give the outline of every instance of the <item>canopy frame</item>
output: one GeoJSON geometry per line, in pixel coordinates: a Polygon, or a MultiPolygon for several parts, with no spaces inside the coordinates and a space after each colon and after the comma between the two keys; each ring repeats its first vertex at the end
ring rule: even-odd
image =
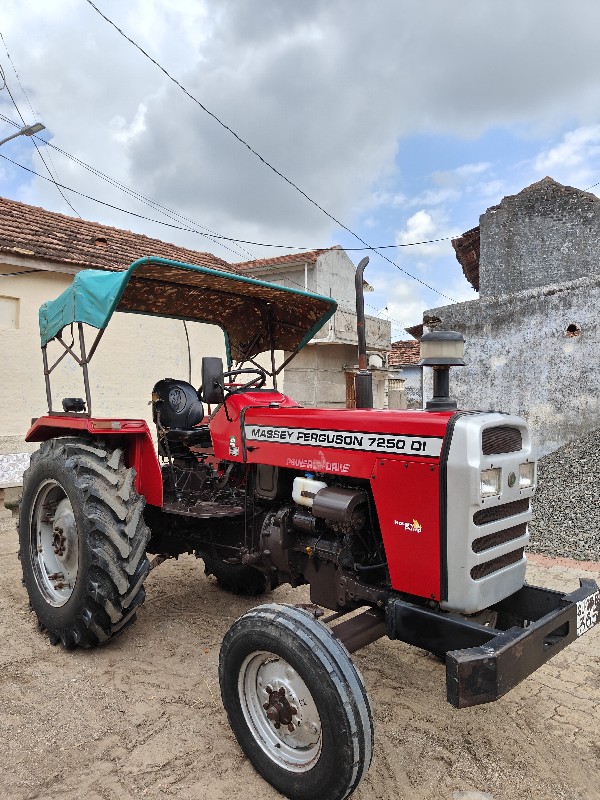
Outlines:
{"type": "Polygon", "coordinates": [[[337,304],[333,299],[231,273],[155,257],[145,257],[135,262],[125,271],[84,270],[76,275],[72,285],[55,300],[44,303],[40,309],[40,336],[49,414],[91,416],[92,403],[88,367],[115,310],[218,325],[224,332],[228,367],[235,361],[238,368],[247,362],[264,371],[277,389],[277,377],[296,355],[337,310],[337,304]],[[68,354],[82,369],[87,411],[53,411],[50,375],[68,354]],[[50,341],[57,341],[65,350],[50,365],[47,348],[50,341]],[[84,323],[98,330],[88,353],[85,343],[84,323]],[[255,359],[260,352],[270,352],[270,368],[260,365],[255,359]],[[275,350],[289,351],[289,355],[277,367],[275,350]],[[68,344],[62,336],[68,326],[73,340],[68,344]],[[74,324],[78,332],[79,355],[75,350],[74,324]],[[172,306],[175,313],[166,313],[172,306]]]}

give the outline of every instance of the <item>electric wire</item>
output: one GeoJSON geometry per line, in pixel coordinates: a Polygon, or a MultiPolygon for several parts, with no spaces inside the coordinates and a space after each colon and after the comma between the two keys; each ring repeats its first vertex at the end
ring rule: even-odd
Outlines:
{"type": "MultiPolygon", "coordinates": [[[[38,145],[34,137],[33,143],[40,158],[52,181],[67,204],[77,216],[81,219],[81,215],[77,211],[62,190],[56,178],[52,173],[42,154],[38,145]]],[[[14,107],[24,126],[27,124],[7,83],[5,75],[3,75],[4,86],[12,102],[14,107]]],[[[20,83],[17,73],[7,48],[4,38],[0,31],[0,35],[5,46],[7,56],[15,72],[20,83]]]]}
{"type": "MultiPolygon", "coordinates": [[[[40,139],[47,147],[51,148],[101,179],[137,200],[159,211],[172,219],[181,219],[189,224],[203,229],[214,236],[219,236],[216,232],[207,227],[188,218],[152,199],[145,196],[96,168],[41,137],[35,137],[40,139]]],[[[210,240],[238,256],[244,257],[248,255],[255,260],[256,255],[243,247],[235,250],[215,240],[210,240]]],[[[0,119],[18,127],[17,123],[0,113],[0,119]]]]}
{"type": "MultiPolygon", "coordinates": [[[[210,239],[211,235],[195,229],[156,219],[147,216],[104,201],[80,191],[62,184],[56,184],[60,187],[75,194],[104,206],[132,216],[141,219],[170,228],[187,232],[195,233],[210,239]]],[[[0,153],[0,157],[34,176],[50,182],[54,182],[54,180],[43,175],[34,170],[15,161],[4,154],[0,153]]],[[[216,234],[211,234],[217,238],[235,242],[245,240],[238,240],[216,234]]]]}
{"type": "Polygon", "coordinates": [[[149,60],[173,83],[190,99],[268,168],[289,185],[322,213],[364,245],[366,249],[377,254],[401,272],[437,294],[453,302],[457,302],[452,298],[446,295],[416,276],[404,269],[368,243],[323,207],[256,150],[245,140],[193,95],[157,61],[110,19],[90,0],[85,0],[96,12],[124,38],[149,60]]]}
{"type": "MultiPolygon", "coordinates": [[[[170,223],[141,214],[104,201],[68,186],[57,184],[61,188],[87,199],[112,209],[150,222],[181,231],[195,233],[210,239],[211,237],[229,242],[249,244],[258,246],[287,247],[283,245],[270,245],[232,237],[228,237],[217,233],[209,234],[192,228],[170,223]]],[[[5,155],[0,153],[0,157],[27,172],[44,180],[54,182],[54,179],[42,175],[34,170],[19,163],[5,155]]],[[[331,246],[318,248],[312,248],[307,252],[313,252],[317,250],[330,250],[331,246]]],[[[429,242],[412,242],[402,246],[415,246],[421,244],[425,244],[429,242]]],[[[447,297],[435,289],[431,289],[441,297],[447,297]]],[[[344,250],[352,251],[357,248],[344,248],[344,250]]],[[[304,253],[300,252],[296,255],[301,258],[304,253]]],[[[361,248],[373,250],[372,247],[361,248]]]]}
{"type": "MultiPolygon", "coordinates": [[[[195,233],[210,238],[209,235],[193,229],[150,218],[132,211],[119,207],[78,191],[70,187],[62,186],[62,188],[79,195],[84,198],[118,211],[158,224],[179,230],[195,233]]],[[[51,181],[51,179],[27,167],[0,153],[0,157],[12,164],[30,173],[43,180],[51,181]]],[[[401,327],[405,327],[405,323],[390,316],[388,321],[395,322],[401,327]]],[[[289,282],[301,289],[305,289],[302,285],[288,278],[289,282]]],[[[376,310],[374,306],[366,303],[368,307],[376,310]]],[[[351,311],[351,309],[346,309],[340,306],[340,310],[347,310],[351,311]]],[[[13,273],[16,275],[29,273],[13,273]]],[[[317,284],[317,293],[319,292],[319,288],[317,284]]],[[[299,257],[302,257],[300,252],[299,257]]]]}
{"type": "Polygon", "coordinates": [[[5,49],[8,60],[10,63],[14,72],[22,92],[25,97],[27,101],[33,118],[35,119],[37,115],[36,115],[29,97],[23,85],[16,69],[16,67],[11,57],[5,40],[3,35],[0,30],[0,38],[5,49]]]}
{"type": "MultiPolygon", "coordinates": [[[[301,245],[291,245],[259,242],[224,236],[197,222],[163,205],[157,201],[147,197],[80,159],[40,136],[36,136],[48,147],[55,150],[75,163],[119,189],[155,209],[174,219],[180,219],[189,224],[202,228],[213,236],[231,242],[266,248],[308,251],[324,250],[331,249],[331,245],[301,245]]],[[[434,239],[411,242],[363,247],[343,247],[346,252],[362,252],[369,250],[392,249],[425,245],[455,239],[457,236],[447,236],[434,239]]],[[[19,127],[13,120],[0,113],[0,119],[14,126],[19,127]]],[[[255,261],[257,256],[245,248],[240,248],[255,261]]],[[[145,220],[155,222],[152,218],[141,216],[145,220]]],[[[215,242],[224,247],[221,242],[215,242]]],[[[74,188],[69,190],[75,192],[74,188]]]]}

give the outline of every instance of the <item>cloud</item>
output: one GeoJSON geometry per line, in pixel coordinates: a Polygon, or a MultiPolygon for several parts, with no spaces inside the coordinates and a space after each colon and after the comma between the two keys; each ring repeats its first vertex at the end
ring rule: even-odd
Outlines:
{"type": "MultiPolygon", "coordinates": [[[[375,8],[355,0],[308,0],[298,4],[275,0],[224,1],[217,4],[190,0],[132,0],[128,4],[105,0],[101,8],[187,87],[200,101],[338,219],[351,226],[362,208],[374,213],[382,185],[389,194],[391,209],[415,208],[399,235],[425,232],[456,233],[442,216],[478,185],[494,186],[486,160],[434,174],[432,188],[412,195],[399,183],[395,158],[405,139],[425,131],[472,139],[491,126],[546,126],[554,132],[567,118],[588,126],[600,107],[600,50],[596,42],[600,10],[595,0],[581,0],[574,15],[571,2],[464,0],[458,5],[436,0],[420,5],[401,0],[382,0],[375,8]]],[[[269,170],[85,4],[74,0],[3,1],[3,34],[38,115],[58,146],[216,231],[242,238],[312,246],[335,242],[337,226],[269,170]]],[[[75,197],[72,202],[83,216],[173,239],[200,249],[214,248],[194,235],[165,231],[75,197]]],[[[57,174],[83,192],[154,215],[54,153],[57,174]]],[[[54,187],[35,180],[22,196],[51,209],[68,211],[54,187]]],[[[6,94],[0,92],[0,111],[13,113],[6,94]]],[[[29,117],[28,105],[16,87],[19,104],[29,117]]],[[[415,255],[430,262],[430,250],[415,255]]],[[[12,89],[17,82],[7,69],[12,89]]]]}
{"type": "Polygon", "coordinates": [[[426,267],[427,262],[438,257],[447,255],[449,251],[448,237],[456,235],[456,231],[451,231],[445,212],[441,209],[433,209],[429,210],[421,209],[407,219],[404,227],[396,233],[395,241],[398,245],[417,242],[428,242],[432,243],[412,246],[403,251],[403,256],[408,258],[421,260],[421,268],[426,267]],[[436,239],[444,239],[445,241],[431,242],[436,239]]]}
{"type": "Polygon", "coordinates": [[[548,175],[562,182],[585,188],[585,184],[592,181],[592,176],[597,176],[598,172],[600,149],[600,125],[593,125],[581,127],[566,133],[558,143],[539,153],[533,163],[533,168],[540,176],[548,175]]]}
{"type": "Polygon", "coordinates": [[[108,121],[108,126],[112,133],[112,138],[115,142],[125,144],[135,138],[146,130],[146,125],[145,120],[147,108],[144,103],[140,103],[137,108],[133,117],[129,123],[121,114],[116,115],[108,121]]]}
{"type": "Polygon", "coordinates": [[[440,171],[433,173],[433,181],[440,186],[455,189],[467,187],[471,184],[474,178],[480,178],[481,175],[489,171],[492,165],[490,162],[479,162],[475,163],[469,163],[461,165],[451,170],[440,171]]]}
{"type": "Polygon", "coordinates": [[[558,144],[539,154],[535,160],[534,167],[541,172],[546,171],[552,171],[557,168],[570,167],[575,167],[587,162],[590,156],[597,156],[600,152],[600,125],[582,127],[566,133],[558,144]]]}

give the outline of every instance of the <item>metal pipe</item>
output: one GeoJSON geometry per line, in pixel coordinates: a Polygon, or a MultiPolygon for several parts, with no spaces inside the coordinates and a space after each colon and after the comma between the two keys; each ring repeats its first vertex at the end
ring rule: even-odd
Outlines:
{"type": "Polygon", "coordinates": [[[365,325],[364,302],[363,275],[364,270],[369,262],[369,257],[365,256],[360,262],[356,270],[355,277],[356,310],[357,320],[358,354],[359,370],[367,370],[367,360],[366,337],[365,325]]]}
{"type": "Polygon", "coordinates": [[[50,381],[50,372],[48,368],[47,345],[43,345],[42,350],[44,373],[47,400],[48,404],[48,413],[52,415],[52,403],[50,381]]]}
{"type": "Polygon", "coordinates": [[[269,342],[271,357],[271,374],[273,385],[273,389],[277,391],[277,374],[275,360],[274,344],[273,340],[272,321],[271,309],[270,304],[267,304],[268,333],[269,337],[269,342]]]}
{"type": "Polygon", "coordinates": [[[369,262],[369,257],[365,256],[360,262],[356,270],[355,277],[358,353],[359,372],[355,376],[356,408],[373,408],[373,398],[372,375],[367,366],[366,330],[364,308],[363,272],[369,262]]]}
{"type": "Polygon", "coordinates": [[[78,323],[79,337],[80,348],[85,390],[87,406],[87,411],[90,417],[92,416],[91,397],[88,370],[88,364],[86,356],[84,336],[82,323],[78,323]]]}

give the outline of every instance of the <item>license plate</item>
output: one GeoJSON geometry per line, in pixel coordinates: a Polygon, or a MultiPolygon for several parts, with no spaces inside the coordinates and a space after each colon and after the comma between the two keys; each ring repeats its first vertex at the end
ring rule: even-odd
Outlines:
{"type": "Polygon", "coordinates": [[[596,591],[585,599],[576,602],[577,610],[577,636],[579,637],[594,626],[598,621],[600,610],[600,591],[596,591]]]}

